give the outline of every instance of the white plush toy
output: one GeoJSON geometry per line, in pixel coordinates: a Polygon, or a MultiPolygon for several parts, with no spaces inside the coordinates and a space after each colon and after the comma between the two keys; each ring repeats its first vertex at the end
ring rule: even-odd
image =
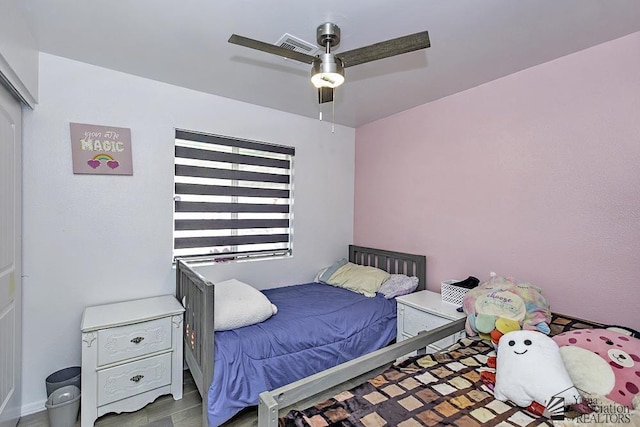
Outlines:
{"type": "Polygon", "coordinates": [[[581,402],[580,394],[574,386],[562,360],[558,345],[549,337],[538,331],[519,330],[507,333],[500,338],[497,353],[496,378],[494,393],[496,399],[503,401],[510,400],[517,405],[526,408],[534,402],[547,407],[551,398],[564,398],[565,406],[581,402]]]}

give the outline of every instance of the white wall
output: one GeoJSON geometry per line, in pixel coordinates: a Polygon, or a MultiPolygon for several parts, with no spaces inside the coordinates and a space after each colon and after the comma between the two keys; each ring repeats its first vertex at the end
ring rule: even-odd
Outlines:
{"type": "Polygon", "coordinates": [[[294,256],[288,259],[250,262],[215,266],[206,269],[214,281],[235,277],[263,288],[310,281],[319,268],[346,254],[353,232],[354,129],[338,126],[333,134],[328,123],[214,96],[45,54],[40,54],[40,103],[34,111],[26,111],[24,121],[24,303],[23,414],[44,409],[46,376],[59,369],[81,364],[80,328],[81,317],[84,306],[170,293],[174,292],[174,271],[171,266],[174,127],[258,140],[296,147],[294,178],[294,256]],[[73,175],[68,122],[75,122],[131,128],[134,176],[93,175],[73,175]]]}
{"type": "Polygon", "coordinates": [[[38,56],[37,43],[30,32],[18,7],[18,0],[3,0],[0,9],[0,72],[27,103],[32,106],[38,101],[38,56]]]}

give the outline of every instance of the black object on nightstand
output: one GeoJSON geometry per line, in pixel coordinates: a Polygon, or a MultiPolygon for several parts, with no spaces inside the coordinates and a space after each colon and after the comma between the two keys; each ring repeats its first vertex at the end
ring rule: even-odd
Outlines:
{"type": "Polygon", "coordinates": [[[480,280],[478,278],[471,276],[468,277],[468,278],[459,282],[452,283],[451,285],[454,286],[462,287],[468,289],[472,289],[479,285],[480,280]]]}

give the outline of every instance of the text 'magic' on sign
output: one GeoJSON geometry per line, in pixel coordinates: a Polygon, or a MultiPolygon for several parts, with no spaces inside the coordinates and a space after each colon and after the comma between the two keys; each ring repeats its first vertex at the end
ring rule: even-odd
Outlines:
{"type": "Polygon", "coordinates": [[[131,130],[127,128],[76,123],[70,123],[70,131],[72,147],[73,174],[100,174],[133,175],[131,144],[131,130]]]}

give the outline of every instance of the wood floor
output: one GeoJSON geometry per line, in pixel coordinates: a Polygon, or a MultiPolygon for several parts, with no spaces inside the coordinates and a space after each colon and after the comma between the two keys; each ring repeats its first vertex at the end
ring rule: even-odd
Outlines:
{"type": "MultiPolygon", "coordinates": [[[[95,422],[95,427],[137,427],[142,426],[165,427],[202,427],[201,418],[202,400],[188,369],[184,374],[183,399],[175,401],[171,395],[161,396],[155,401],[137,412],[117,414],[108,414],[101,417],[95,422]]],[[[281,412],[281,416],[293,408],[302,409],[327,399],[343,390],[348,389],[378,374],[384,370],[386,366],[359,377],[297,404],[289,408],[284,408],[281,412]]],[[[257,406],[245,409],[221,427],[257,427],[257,406]]],[[[23,417],[16,427],[49,427],[47,410],[23,417]]],[[[73,427],[80,427],[80,417],[77,421],[73,427]]]]}
{"type": "MultiPolygon", "coordinates": [[[[101,417],[95,422],[95,427],[133,427],[144,426],[167,427],[201,427],[201,398],[189,371],[184,371],[184,379],[183,396],[181,400],[175,401],[171,395],[161,396],[157,400],[138,411],[132,413],[108,414],[101,417]]],[[[49,427],[47,410],[21,418],[17,427],[49,427]]],[[[80,417],[73,427],[80,427],[80,417]]]]}

